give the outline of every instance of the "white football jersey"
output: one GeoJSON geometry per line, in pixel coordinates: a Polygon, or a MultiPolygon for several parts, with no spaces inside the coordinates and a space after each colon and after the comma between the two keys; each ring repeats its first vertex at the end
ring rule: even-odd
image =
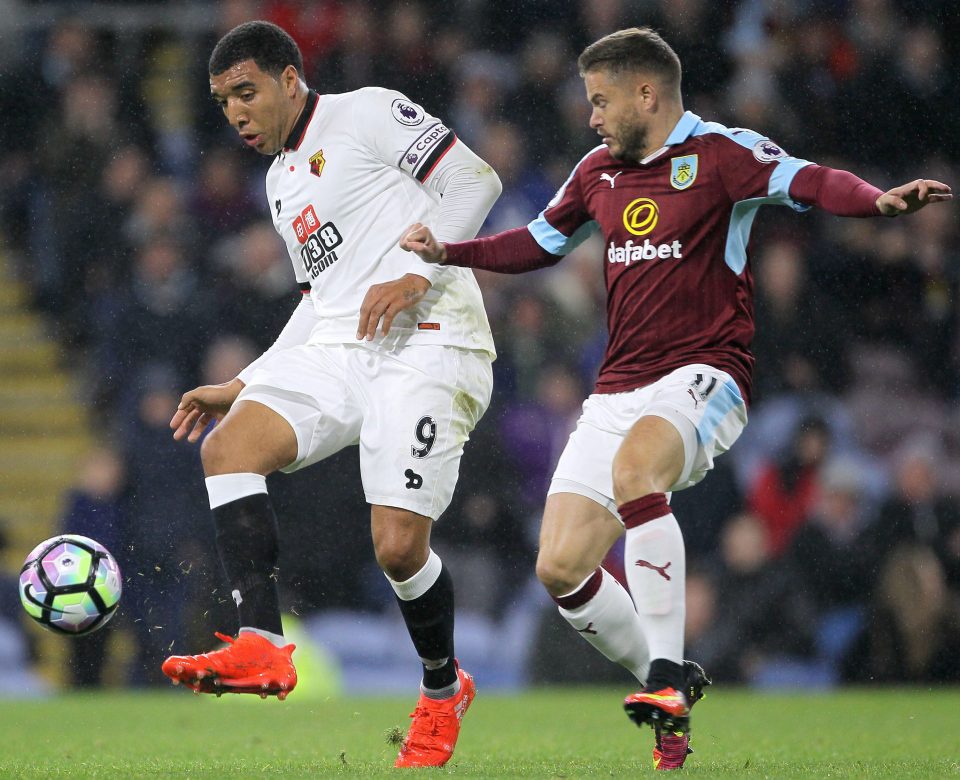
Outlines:
{"type": "Polygon", "coordinates": [[[494,352],[494,346],[479,287],[470,269],[429,265],[397,245],[405,229],[413,223],[435,224],[441,196],[425,185],[441,158],[458,141],[453,131],[398,92],[372,87],[341,94],[319,95],[311,90],[305,107],[285,146],[267,172],[266,189],[274,225],[287,246],[301,290],[308,291],[318,318],[307,343],[356,343],[360,306],[370,285],[391,281],[411,272],[422,275],[433,283],[421,303],[397,314],[387,338],[378,335],[375,342],[388,347],[420,343],[451,345],[494,352]]]}

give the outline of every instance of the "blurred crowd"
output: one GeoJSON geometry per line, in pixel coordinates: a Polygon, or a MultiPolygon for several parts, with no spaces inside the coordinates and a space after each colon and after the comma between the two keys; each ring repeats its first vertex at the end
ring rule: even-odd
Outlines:
{"type": "MultiPolygon", "coordinates": [[[[197,448],[172,442],[167,424],[181,393],[197,384],[227,381],[272,342],[299,298],[288,257],[271,224],[262,186],[267,160],[243,149],[209,97],[205,62],[215,40],[238,22],[264,17],[289,29],[303,50],[307,83],[323,94],[376,85],[399,89],[446,122],[499,173],[505,188],[483,232],[523,225],[537,215],[581,156],[598,143],[574,60],[584,45],[617,28],[645,23],[658,29],[681,56],[685,106],[702,117],[767,133],[795,156],[854,171],[883,189],[922,175],[960,187],[960,11],[951,0],[523,0],[268,0],[204,3],[206,24],[188,30],[131,12],[160,4],[130,3],[121,30],[92,3],[23,4],[32,23],[9,49],[0,76],[0,226],[5,246],[80,375],[102,439],[65,502],[63,530],[91,535],[119,552],[129,587],[118,623],[138,637],[132,682],[155,683],[163,654],[207,649],[211,631],[235,628],[235,612],[220,582],[197,448]]],[[[672,497],[689,553],[687,652],[718,679],[761,685],[826,685],[844,681],[957,680],[960,645],[960,319],[960,221],[955,204],[895,220],[847,220],[768,207],[757,218],[751,250],[757,305],[755,401],[745,436],[700,486],[672,497]]],[[[467,447],[455,502],[435,528],[435,545],[458,581],[458,609],[498,624],[529,598],[539,516],[552,469],[592,384],[605,343],[602,245],[591,240],[554,268],[519,278],[478,273],[498,348],[493,404],[467,447]]],[[[270,478],[283,536],[281,585],[287,610],[303,616],[332,608],[386,614],[394,603],[373,559],[355,452],[348,451],[302,473],[270,478]]],[[[555,609],[545,602],[533,627],[527,680],[597,680],[596,665],[570,663],[573,636],[554,633],[555,609]]],[[[96,684],[104,639],[96,635],[76,644],[75,680],[96,684]]]]}

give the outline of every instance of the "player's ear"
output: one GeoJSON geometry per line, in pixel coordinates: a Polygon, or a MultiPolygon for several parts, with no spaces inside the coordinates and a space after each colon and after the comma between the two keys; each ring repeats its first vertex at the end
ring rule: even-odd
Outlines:
{"type": "Polygon", "coordinates": [[[655,107],[657,102],[657,92],[656,87],[650,80],[643,78],[638,78],[635,87],[635,96],[641,108],[649,109],[655,107]]]}
{"type": "Polygon", "coordinates": [[[280,75],[280,82],[284,91],[289,97],[293,97],[296,93],[298,84],[300,77],[298,72],[293,65],[287,65],[280,75]]]}

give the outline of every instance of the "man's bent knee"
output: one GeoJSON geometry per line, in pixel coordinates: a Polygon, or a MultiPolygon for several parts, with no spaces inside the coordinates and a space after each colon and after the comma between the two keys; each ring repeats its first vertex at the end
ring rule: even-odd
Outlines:
{"type": "Polygon", "coordinates": [[[379,566],[389,578],[397,582],[402,582],[412,577],[420,571],[426,563],[430,553],[430,535],[433,520],[410,511],[393,507],[373,506],[372,511],[372,533],[375,555],[379,566]]]}
{"type": "Polygon", "coordinates": [[[596,569],[587,562],[578,563],[565,562],[541,552],[536,562],[536,575],[547,591],[553,597],[558,597],[570,594],[596,569]]]}
{"type": "Polygon", "coordinates": [[[402,582],[412,577],[420,571],[426,563],[429,556],[429,546],[424,546],[417,544],[405,544],[396,539],[380,545],[375,550],[376,558],[379,566],[390,579],[398,582],[402,582]]]}
{"type": "Polygon", "coordinates": [[[265,476],[294,461],[297,456],[297,439],[293,430],[284,418],[269,408],[258,403],[248,403],[235,408],[206,435],[201,446],[201,459],[205,475],[212,476],[233,473],[257,473],[265,476]]]}
{"type": "Polygon", "coordinates": [[[234,449],[225,439],[229,438],[221,435],[219,428],[215,428],[206,435],[201,444],[200,453],[204,472],[206,476],[212,476],[235,472],[230,467],[230,454],[234,449]]]}

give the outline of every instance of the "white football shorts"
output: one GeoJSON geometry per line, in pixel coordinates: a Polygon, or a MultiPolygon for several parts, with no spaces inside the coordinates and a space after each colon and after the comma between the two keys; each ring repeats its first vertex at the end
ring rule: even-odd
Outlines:
{"type": "Polygon", "coordinates": [[[311,465],[350,445],[359,444],[361,479],[368,504],[398,507],[435,519],[449,506],[457,480],[464,444],[489,405],[492,388],[492,358],[485,352],[445,345],[419,345],[388,351],[358,343],[303,345],[279,351],[258,366],[236,400],[260,402],[282,416],[292,426],[298,441],[298,458],[281,470],[290,473],[311,465]]]}
{"type": "Polygon", "coordinates": [[[706,365],[692,364],[676,370],[652,384],[623,393],[589,395],[583,405],[583,412],[559,460],[548,493],[572,492],[585,496],[601,504],[619,519],[613,492],[612,466],[615,455],[632,426],[643,416],[658,416],[673,424],[683,439],[685,457],[682,472],[670,491],[675,491],[697,484],[713,466],[714,458],[729,449],[742,432],[747,422],[746,407],[738,387],[729,374],[706,365]]]}

